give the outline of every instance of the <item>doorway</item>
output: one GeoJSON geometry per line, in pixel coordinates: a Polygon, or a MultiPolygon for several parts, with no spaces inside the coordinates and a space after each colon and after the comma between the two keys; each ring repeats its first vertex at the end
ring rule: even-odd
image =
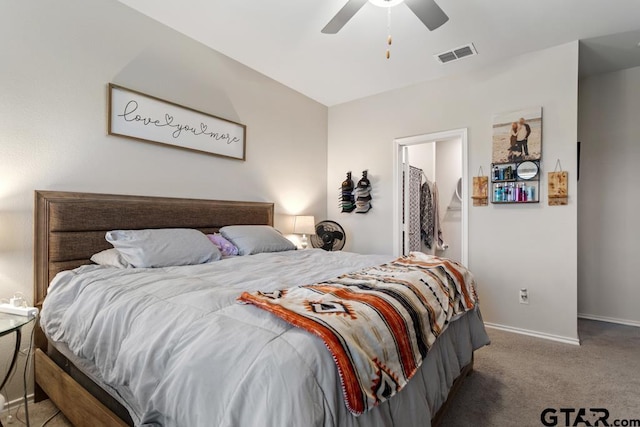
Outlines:
{"type": "Polygon", "coordinates": [[[412,250],[419,250],[423,252],[455,260],[466,266],[468,262],[468,185],[467,128],[409,137],[399,138],[394,141],[394,198],[396,209],[394,209],[394,251],[397,256],[406,255],[412,250]],[[430,219],[436,221],[435,231],[430,238],[422,231],[425,212],[431,212],[430,219]],[[425,183],[431,190],[427,192],[430,203],[425,203],[424,193],[420,202],[421,189],[425,183]],[[419,215],[422,209],[422,221],[419,215]]]}

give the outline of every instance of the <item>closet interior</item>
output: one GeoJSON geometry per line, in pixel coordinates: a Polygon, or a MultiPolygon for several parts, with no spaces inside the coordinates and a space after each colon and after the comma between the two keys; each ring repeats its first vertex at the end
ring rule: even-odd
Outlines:
{"type": "Polygon", "coordinates": [[[404,209],[405,233],[404,252],[418,251],[452,259],[460,262],[462,257],[462,142],[459,138],[452,140],[427,142],[407,147],[405,162],[405,174],[404,209]]]}

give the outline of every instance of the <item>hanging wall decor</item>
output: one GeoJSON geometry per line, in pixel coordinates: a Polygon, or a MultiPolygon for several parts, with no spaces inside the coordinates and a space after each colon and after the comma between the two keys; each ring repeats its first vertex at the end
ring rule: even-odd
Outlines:
{"type": "Polygon", "coordinates": [[[495,115],[493,119],[492,159],[491,182],[491,202],[495,204],[513,204],[538,203],[540,199],[539,194],[540,168],[542,148],[542,107],[537,107],[495,115]]]}
{"type": "Polygon", "coordinates": [[[542,145],[542,107],[533,108],[495,115],[493,119],[492,159],[492,163],[499,164],[528,161],[541,161],[542,145]]]}
{"type": "Polygon", "coordinates": [[[564,171],[563,172],[559,158],[556,163],[556,168],[554,172],[549,172],[548,177],[548,191],[549,205],[551,206],[568,205],[568,172],[564,171]]]}
{"type": "Polygon", "coordinates": [[[141,141],[155,143],[202,153],[244,161],[246,157],[246,126],[238,123],[136,91],[113,84],[109,84],[108,123],[108,133],[141,141]]]}
{"type": "Polygon", "coordinates": [[[367,213],[371,208],[371,185],[367,175],[369,174],[366,170],[362,172],[362,177],[359,181],[355,189],[355,202],[356,206],[355,213],[367,213]]]}
{"type": "Polygon", "coordinates": [[[540,162],[536,160],[501,164],[493,164],[492,175],[491,202],[495,204],[509,204],[538,203],[540,200],[540,162]]]}
{"type": "Polygon", "coordinates": [[[353,211],[356,207],[355,200],[353,193],[354,189],[354,185],[351,172],[347,172],[346,179],[342,182],[341,187],[341,207],[343,213],[349,213],[353,211]]]}
{"type": "Polygon", "coordinates": [[[473,193],[472,197],[473,201],[473,206],[488,206],[488,176],[484,176],[482,166],[480,166],[478,176],[473,177],[473,193]]]}

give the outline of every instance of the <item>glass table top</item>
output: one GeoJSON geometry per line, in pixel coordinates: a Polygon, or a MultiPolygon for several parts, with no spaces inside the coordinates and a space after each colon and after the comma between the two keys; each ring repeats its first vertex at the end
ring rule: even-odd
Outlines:
{"type": "Polygon", "coordinates": [[[30,318],[26,316],[23,316],[5,313],[0,312],[0,336],[7,334],[14,331],[19,328],[34,320],[34,317],[30,318]]]}

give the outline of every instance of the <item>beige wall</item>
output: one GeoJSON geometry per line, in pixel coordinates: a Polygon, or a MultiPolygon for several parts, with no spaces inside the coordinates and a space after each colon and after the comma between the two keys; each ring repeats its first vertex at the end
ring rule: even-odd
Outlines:
{"type": "Polygon", "coordinates": [[[334,194],[345,171],[368,169],[373,179],[373,208],[367,215],[341,214],[330,196],[328,204],[328,216],[343,224],[349,236],[347,250],[370,253],[393,253],[393,139],[401,137],[464,128],[469,130],[469,177],[475,175],[481,164],[488,174],[491,160],[492,115],[534,106],[542,106],[544,116],[542,189],[546,188],[546,172],[553,170],[556,159],[560,159],[565,170],[569,171],[570,205],[562,207],[548,207],[545,190],[540,204],[521,206],[491,205],[487,207],[469,207],[469,265],[477,280],[485,320],[492,323],[536,332],[571,341],[577,338],[577,207],[576,166],[578,42],[574,42],[511,59],[475,72],[424,83],[329,108],[328,177],[328,195],[334,194]],[[518,304],[518,290],[523,287],[529,288],[530,305],[518,304]]]}
{"type": "MultiPolygon", "coordinates": [[[[31,0],[5,0],[0,3],[0,188],[0,298],[10,297],[16,290],[32,296],[33,191],[43,189],[275,202],[277,214],[310,213],[320,219],[326,216],[326,163],[327,109],[322,105],[114,1],[108,0],[83,1],[65,0],[50,2],[31,0]],[[247,162],[240,162],[106,135],[107,87],[109,81],[247,125],[247,162]]],[[[0,343],[0,366],[4,366],[11,338],[1,338],[0,343]]],[[[9,388],[10,399],[18,396],[20,375],[16,376],[9,388]]]]}
{"type": "Polygon", "coordinates": [[[637,271],[640,237],[640,227],[636,224],[640,207],[640,175],[637,171],[640,158],[640,67],[590,77],[580,81],[579,92],[579,138],[581,142],[581,173],[579,185],[579,242],[578,263],[579,293],[579,311],[581,315],[598,319],[616,321],[640,326],[640,311],[637,304],[640,299],[640,289],[637,271]]]}

